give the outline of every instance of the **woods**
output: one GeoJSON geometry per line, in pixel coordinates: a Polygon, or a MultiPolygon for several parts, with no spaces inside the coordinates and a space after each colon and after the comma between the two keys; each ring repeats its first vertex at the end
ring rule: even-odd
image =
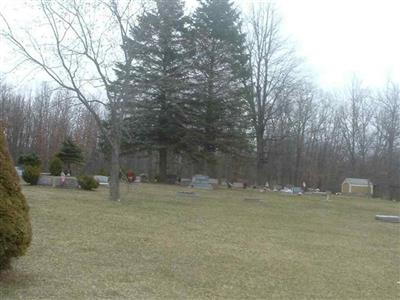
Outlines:
{"type": "Polygon", "coordinates": [[[0,118],[6,122],[7,138],[11,154],[15,161],[23,154],[36,153],[47,171],[50,161],[59,150],[63,141],[70,137],[82,148],[86,163],[82,168],[90,173],[108,172],[111,176],[110,198],[119,199],[118,187],[119,175],[132,168],[136,174],[145,173],[153,180],[165,182],[170,173],[184,178],[200,172],[219,179],[242,180],[252,184],[288,184],[299,185],[304,181],[310,187],[338,191],[344,177],[370,178],[377,185],[382,197],[397,198],[400,192],[400,84],[389,80],[384,88],[370,88],[356,78],[336,92],[327,92],[320,88],[306,71],[293,46],[282,33],[279,15],[272,4],[258,4],[247,14],[242,13],[230,0],[202,0],[192,13],[187,12],[182,1],[174,0],[147,1],[143,9],[132,6],[133,1],[101,1],[102,13],[96,15],[96,10],[85,1],[67,2],[61,1],[41,2],[41,9],[50,33],[48,39],[30,44],[19,37],[9,23],[3,34],[26,60],[44,70],[53,81],[42,85],[33,91],[21,91],[14,88],[3,77],[0,86],[0,118]],[[101,14],[107,15],[110,22],[104,25],[105,35],[95,25],[101,14]],[[48,45],[42,49],[34,45],[48,45]]]}

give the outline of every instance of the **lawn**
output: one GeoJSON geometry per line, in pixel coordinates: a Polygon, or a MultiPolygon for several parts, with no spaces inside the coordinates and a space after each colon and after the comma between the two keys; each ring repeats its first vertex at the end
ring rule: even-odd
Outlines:
{"type": "Polygon", "coordinates": [[[359,198],[333,197],[328,201],[322,197],[290,196],[259,192],[255,190],[231,190],[197,191],[199,198],[177,196],[176,192],[184,189],[175,186],[143,184],[128,192],[126,185],[121,189],[125,199],[119,203],[108,201],[106,187],[93,192],[27,186],[22,189],[30,204],[34,238],[27,255],[14,261],[13,270],[0,275],[0,299],[202,299],[209,298],[244,299],[248,298],[313,299],[395,299],[400,296],[400,224],[385,223],[374,220],[375,214],[399,214],[399,204],[384,200],[359,198]],[[242,201],[246,198],[261,198],[260,202],[242,201]]]}

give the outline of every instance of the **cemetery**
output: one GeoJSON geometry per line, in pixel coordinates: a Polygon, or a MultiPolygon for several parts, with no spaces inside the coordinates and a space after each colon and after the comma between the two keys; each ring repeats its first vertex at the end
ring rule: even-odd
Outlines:
{"type": "Polygon", "coordinates": [[[0,300],[95,299],[333,299],[400,299],[400,78],[397,47],[390,44],[397,38],[399,4],[372,5],[366,1],[351,5],[332,0],[317,6],[320,1],[228,0],[41,0],[22,1],[2,0],[0,7],[0,300]],[[380,33],[378,42],[371,43],[371,33],[380,33]]]}
{"type": "MultiPolygon", "coordinates": [[[[14,261],[13,270],[0,275],[0,299],[87,299],[100,298],[115,299],[184,298],[188,299],[209,298],[241,299],[274,297],[287,299],[308,298],[323,299],[328,295],[336,299],[395,299],[398,294],[398,268],[389,257],[397,256],[399,224],[377,221],[374,216],[383,212],[389,215],[398,215],[399,203],[377,199],[356,197],[350,201],[346,198],[332,195],[330,202],[324,198],[305,194],[301,197],[292,197],[276,192],[261,193],[256,189],[229,189],[225,187],[210,189],[183,187],[179,185],[143,184],[128,192],[123,186],[123,201],[115,203],[106,200],[108,189],[104,188],[91,193],[76,189],[61,189],[48,186],[35,186],[23,185],[23,191],[30,206],[35,236],[26,255],[14,261]]],[[[204,176],[198,184],[203,185],[204,176]]]]}

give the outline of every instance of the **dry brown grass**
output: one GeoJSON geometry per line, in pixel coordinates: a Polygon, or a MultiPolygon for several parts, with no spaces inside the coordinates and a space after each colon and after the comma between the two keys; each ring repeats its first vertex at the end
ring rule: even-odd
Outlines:
{"type": "Polygon", "coordinates": [[[215,298],[238,299],[256,298],[309,299],[396,299],[400,292],[399,235],[400,225],[374,221],[374,215],[380,213],[399,214],[399,204],[383,200],[333,197],[331,202],[317,197],[291,197],[271,193],[261,194],[254,190],[242,191],[219,190],[213,191],[198,191],[200,198],[177,197],[176,192],[184,189],[174,186],[143,185],[128,193],[124,186],[125,200],[120,203],[107,201],[107,191],[104,187],[94,192],[26,186],[23,190],[30,204],[33,227],[33,242],[26,256],[15,261],[13,270],[2,275],[0,282],[0,299],[196,299],[215,298]],[[245,202],[243,198],[261,198],[262,202],[245,202]]]}

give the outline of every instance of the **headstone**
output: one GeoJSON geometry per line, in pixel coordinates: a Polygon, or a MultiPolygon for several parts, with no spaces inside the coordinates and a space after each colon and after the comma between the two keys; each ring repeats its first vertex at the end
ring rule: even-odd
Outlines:
{"type": "Polygon", "coordinates": [[[143,173],[139,175],[141,182],[148,182],[148,178],[149,178],[147,174],[143,173]]]}
{"type": "Polygon", "coordinates": [[[377,220],[387,222],[396,223],[400,223],[400,216],[388,215],[376,215],[375,218],[377,220]]]}
{"type": "Polygon", "coordinates": [[[244,188],[244,183],[242,182],[233,182],[232,185],[233,188],[244,188]]]}
{"type": "Polygon", "coordinates": [[[64,187],[73,188],[77,188],[79,185],[77,179],[74,177],[66,177],[64,185],[64,187]]]}
{"type": "Polygon", "coordinates": [[[218,185],[219,184],[218,179],[214,178],[209,178],[209,183],[213,185],[214,187],[214,185],[218,185]]]}
{"type": "Polygon", "coordinates": [[[284,187],[284,188],[280,190],[281,193],[292,194],[293,194],[293,189],[288,187],[284,187]]]}
{"type": "Polygon", "coordinates": [[[78,186],[78,182],[76,178],[74,177],[65,177],[65,179],[63,183],[60,176],[55,176],[41,175],[38,181],[38,185],[49,186],[58,187],[77,188],[78,186]]]}
{"type": "Polygon", "coordinates": [[[180,185],[183,186],[190,186],[190,185],[192,181],[191,179],[187,178],[181,178],[180,185]]]}
{"type": "Polygon", "coordinates": [[[331,192],[330,191],[326,191],[326,200],[329,201],[330,201],[331,192]]]}
{"type": "Polygon", "coordinates": [[[244,198],[243,201],[248,202],[261,202],[261,199],[257,198],[244,198]]]}
{"type": "Polygon", "coordinates": [[[187,191],[181,191],[176,193],[177,196],[186,197],[196,197],[196,198],[200,196],[196,193],[187,191]]]}
{"type": "Polygon", "coordinates": [[[109,178],[108,176],[96,175],[95,174],[94,179],[101,185],[108,186],[109,184],[109,178]]]}
{"type": "Polygon", "coordinates": [[[15,169],[18,175],[18,176],[22,177],[23,173],[22,167],[21,169],[19,166],[16,166],[15,169]]]}
{"type": "Polygon", "coordinates": [[[209,177],[204,175],[197,175],[193,176],[191,185],[193,188],[202,189],[212,190],[213,188],[209,181],[209,177]]]}
{"type": "Polygon", "coordinates": [[[302,195],[303,193],[303,189],[300,187],[294,187],[292,188],[293,194],[302,195]]]}
{"type": "Polygon", "coordinates": [[[53,186],[53,180],[51,176],[43,175],[42,174],[39,178],[37,185],[38,183],[38,185],[49,186],[53,186]]]}

